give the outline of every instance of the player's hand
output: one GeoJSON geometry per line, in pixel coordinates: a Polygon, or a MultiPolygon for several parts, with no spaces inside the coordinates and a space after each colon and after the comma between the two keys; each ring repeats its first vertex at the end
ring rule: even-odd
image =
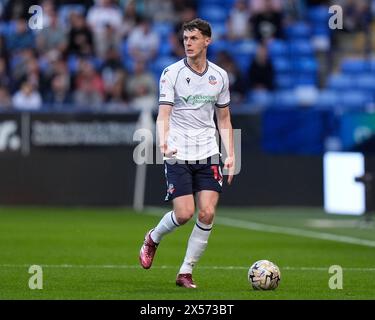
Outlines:
{"type": "Polygon", "coordinates": [[[235,170],[235,161],[234,157],[227,157],[225,160],[224,165],[224,169],[228,170],[228,179],[227,181],[229,185],[231,185],[233,178],[235,170]]]}
{"type": "Polygon", "coordinates": [[[177,150],[175,149],[169,149],[166,143],[164,144],[163,144],[159,146],[161,154],[162,154],[166,157],[168,158],[172,158],[176,156],[177,150]]]}

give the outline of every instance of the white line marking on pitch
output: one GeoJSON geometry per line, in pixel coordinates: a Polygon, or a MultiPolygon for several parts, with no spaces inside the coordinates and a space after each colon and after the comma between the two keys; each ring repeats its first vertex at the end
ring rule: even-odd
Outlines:
{"type": "Polygon", "coordinates": [[[371,247],[375,247],[375,241],[346,236],[332,234],[295,228],[270,225],[235,219],[223,217],[215,217],[215,223],[227,226],[236,227],[251,230],[274,233],[278,233],[317,239],[322,240],[327,240],[339,242],[359,245],[371,247]]]}
{"type": "MultiPolygon", "coordinates": [[[[226,226],[258,231],[290,235],[311,238],[321,240],[326,240],[344,243],[366,246],[371,247],[375,247],[375,241],[346,236],[339,235],[328,233],[313,231],[302,229],[281,226],[277,226],[243,220],[236,219],[224,217],[216,216],[214,223],[217,224],[226,226]]],[[[160,216],[160,210],[153,207],[149,207],[145,213],[149,215],[160,216]]]]}
{"type": "MultiPolygon", "coordinates": [[[[57,268],[86,269],[138,269],[142,270],[139,265],[84,265],[62,264],[58,265],[44,264],[40,264],[41,267],[50,268],[57,268]]],[[[298,271],[327,271],[330,267],[295,267],[285,266],[279,268],[283,270],[298,271]]],[[[239,266],[199,266],[198,269],[221,270],[248,270],[249,267],[239,266]]],[[[0,264],[0,268],[28,268],[31,264],[0,264]]],[[[375,272],[375,268],[348,267],[346,268],[342,268],[347,271],[370,271],[375,272]]],[[[151,268],[156,269],[178,269],[180,266],[160,265],[161,266],[155,265],[151,268]]]]}

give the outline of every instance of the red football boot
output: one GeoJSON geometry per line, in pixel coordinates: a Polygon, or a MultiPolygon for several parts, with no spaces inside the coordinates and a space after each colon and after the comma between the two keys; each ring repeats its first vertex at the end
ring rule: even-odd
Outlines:
{"type": "Polygon", "coordinates": [[[197,287],[194,282],[192,278],[192,274],[186,273],[184,274],[178,274],[176,280],[176,285],[179,286],[187,288],[197,288],[197,287]]]}
{"type": "Polygon", "coordinates": [[[139,259],[141,265],[144,269],[148,269],[151,267],[154,257],[158,244],[153,241],[150,235],[153,230],[153,229],[149,231],[148,231],[145,236],[144,242],[140,250],[139,259]]]}

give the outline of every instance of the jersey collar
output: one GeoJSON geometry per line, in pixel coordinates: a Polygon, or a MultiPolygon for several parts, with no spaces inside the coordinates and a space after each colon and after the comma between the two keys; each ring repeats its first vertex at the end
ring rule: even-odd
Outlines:
{"type": "Polygon", "coordinates": [[[187,58],[184,58],[184,62],[187,67],[194,73],[202,77],[207,71],[208,69],[208,60],[206,60],[206,66],[205,70],[201,73],[200,73],[196,71],[192,68],[191,67],[188,63],[187,60],[187,58]]]}

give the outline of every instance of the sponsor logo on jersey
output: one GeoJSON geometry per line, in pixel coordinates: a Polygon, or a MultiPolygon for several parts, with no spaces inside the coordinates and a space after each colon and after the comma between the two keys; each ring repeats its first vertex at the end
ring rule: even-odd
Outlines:
{"type": "Polygon", "coordinates": [[[216,85],[217,83],[217,82],[216,78],[212,75],[210,75],[209,78],[209,83],[212,85],[216,85]]]}
{"type": "Polygon", "coordinates": [[[216,97],[214,96],[196,95],[190,95],[186,97],[180,96],[180,97],[185,103],[186,104],[190,104],[190,105],[210,103],[216,102],[216,97]]]}

